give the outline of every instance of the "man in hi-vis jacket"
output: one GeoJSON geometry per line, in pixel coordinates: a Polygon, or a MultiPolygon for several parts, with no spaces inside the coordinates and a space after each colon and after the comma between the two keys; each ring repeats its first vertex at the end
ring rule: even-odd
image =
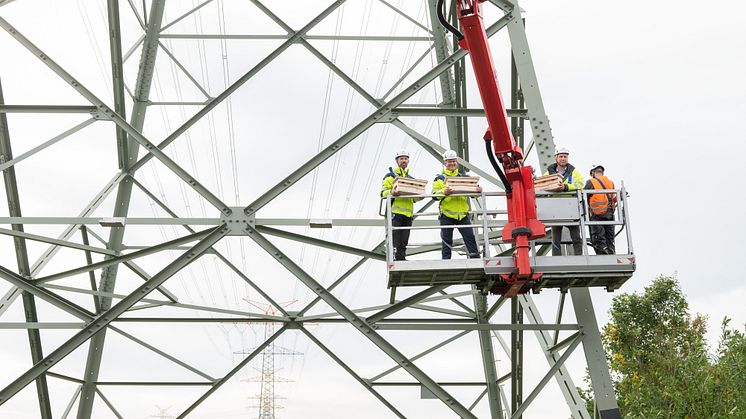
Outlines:
{"type": "MultiPolygon", "coordinates": [[[[568,148],[558,148],[555,154],[555,163],[550,165],[545,175],[554,174],[560,174],[563,178],[562,184],[564,192],[575,191],[584,188],[584,180],[582,174],[573,165],[568,162],[569,152],[568,148]]],[[[565,226],[569,231],[572,242],[574,255],[582,255],[582,245],[583,247],[579,226],[565,226]]],[[[552,239],[552,255],[561,255],[561,246],[562,226],[551,227],[552,239]]]]}
{"type": "MultiPolygon", "coordinates": [[[[382,197],[399,195],[398,191],[393,190],[393,184],[396,178],[400,176],[411,178],[408,171],[409,155],[407,151],[401,150],[395,154],[395,161],[397,166],[394,170],[389,166],[389,172],[384,176],[382,188],[380,194],[382,197]]],[[[393,199],[391,209],[392,227],[411,227],[413,219],[414,198],[398,197],[393,199]]],[[[394,261],[400,261],[405,260],[407,246],[411,230],[407,229],[393,230],[392,237],[392,241],[394,249],[394,261]]]]}

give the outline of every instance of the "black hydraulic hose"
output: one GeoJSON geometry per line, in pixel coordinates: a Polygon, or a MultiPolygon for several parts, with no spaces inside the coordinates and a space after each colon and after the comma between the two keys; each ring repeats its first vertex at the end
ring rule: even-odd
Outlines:
{"type": "Polygon", "coordinates": [[[437,16],[440,23],[460,41],[464,39],[464,35],[456,28],[449,23],[445,17],[444,0],[438,0],[436,8],[437,16]]]}
{"type": "Polygon", "coordinates": [[[504,185],[505,193],[512,193],[512,188],[500,166],[497,162],[492,148],[492,140],[486,140],[485,142],[488,158],[491,164],[497,173],[504,185]]]}

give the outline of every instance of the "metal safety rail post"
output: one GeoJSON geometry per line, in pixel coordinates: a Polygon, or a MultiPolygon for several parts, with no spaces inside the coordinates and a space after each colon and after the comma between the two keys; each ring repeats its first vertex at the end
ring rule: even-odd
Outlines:
{"type": "Polygon", "coordinates": [[[392,263],[393,259],[393,238],[392,240],[393,232],[392,219],[393,215],[392,210],[392,201],[389,197],[385,200],[386,206],[386,212],[387,216],[385,217],[386,233],[386,256],[387,268],[392,263]]]}
{"type": "Polygon", "coordinates": [[[620,194],[620,201],[622,204],[620,211],[621,216],[624,221],[625,228],[627,241],[628,251],[630,254],[634,254],[633,243],[631,233],[630,217],[629,213],[629,209],[627,201],[628,196],[623,181],[622,186],[620,194]]]}

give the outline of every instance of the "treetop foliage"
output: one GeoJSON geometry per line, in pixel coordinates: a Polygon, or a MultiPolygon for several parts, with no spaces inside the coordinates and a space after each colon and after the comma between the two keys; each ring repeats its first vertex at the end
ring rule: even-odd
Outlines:
{"type": "MultiPolygon", "coordinates": [[[[614,298],[610,310],[611,322],[602,328],[602,338],[622,415],[626,417],[714,418],[727,417],[746,417],[746,337],[744,331],[730,328],[730,319],[725,318],[722,323],[720,340],[715,351],[710,353],[705,337],[707,329],[706,318],[699,314],[691,316],[686,298],[675,277],[659,276],[640,294],[622,294],[614,298]]],[[[588,387],[581,391],[592,409],[592,393],[588,387]]]]}

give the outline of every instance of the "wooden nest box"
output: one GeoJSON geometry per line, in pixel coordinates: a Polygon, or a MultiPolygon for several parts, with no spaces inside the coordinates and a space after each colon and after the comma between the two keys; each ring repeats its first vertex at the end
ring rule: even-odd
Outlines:
{"type": "Polygon", "coordinates": [[[551,191],[558,191],[563,190],[563,177],[559,174],[552,174],[539,177],[534,180],[534,190],[551,191]]]}
{"type": "Polygon", "coordinates": [[[467,176],[457,176],[453,177],[449,176],[445,178],[446,187],[450,187],[454,193],[477,193],[479,186],[479,177],[467,176]]]}
{"type": "Polygon", "coordinates": [[[400,195],[422,195],[426,194],[426,188],[427,180],[408,178],[402,177],[400,176],[395,179],[392,187],[392,191],[398,191],[400,195]]]}

